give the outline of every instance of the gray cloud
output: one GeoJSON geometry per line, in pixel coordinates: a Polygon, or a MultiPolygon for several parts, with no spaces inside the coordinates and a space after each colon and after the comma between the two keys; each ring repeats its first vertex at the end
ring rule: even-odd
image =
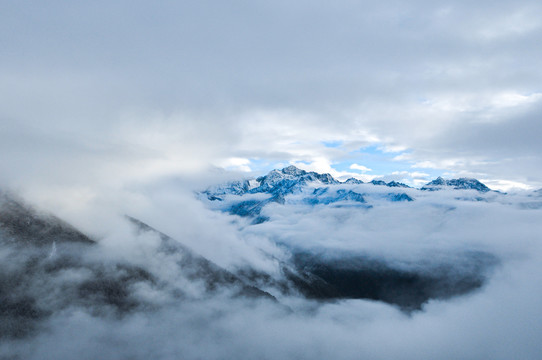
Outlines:
{"type": "MultiPolygon", "coordinates": [[[[2,167],[15,169],[3,177],[21,183],[25,168],[34,167],[35,172],[23,176],[46,177],[47,158],[67,158],[61,166],[97,173],[104,172],[96,163],[137,161],[151,146],[159,157],[183,147],[189,154],[209,150],[200,160],[210,162],[229,156],[252,156],[313,161],[311,154],[326,138],[403,146],[411,149],[415,161],[476,157],[493,164],[482,169],[466,162],[443,168],[449,171],[484,172],[487,178],[515,180],[539,186],[537,142],[525,134],[537,133],[538,123],[522,121],[521,111],[504,111],[498,104],[502,93],[524,96],[540,92],[539,47],[541,24],[535,15],[541,8],[535,1],[456,3],[418,1],[407,4],[392,1],[385,4],[350,1],[332,4],[301,2],[247,3],[241,1],[225,4],[206,2],[151,5],[141,3],[44,4],[39,3],[5,4],[2,19],[2,114],[2,152],[7,154],[2,167]],[[296,135],[303,140],[303,132],[313,133],[295,150],[278,151],[276,144],[291,139],[291,134],[278,132],[270,139],[257,132],[242,129],[262,122],[254,112],[270,114],[269,123],[279,122],[285,111],[290,113],[289,120],[295,119],[296,135]],[[157,138],[151,145],[125,138],[124,130],[132,125],[141,131],[171,134],[173,123],[179,137],[157,138]],[[502,156],[494,153],[490,144],[478,139],[484,135],[495,142],[506,133],[510,139],[500,148],[509,149],[511,161],[519,165],[513,169],[499,165],[502,156]],[[518,122],[526,132],[510,132],[489,120],[481,129],[479,119],[500,118],[503,111],[511,128],[518,122]],[[187,141],[185,130],[197,143],[187,141]],[[446,138],[447,148],[442,147],[441,136],[446,138]],[[514,161],[532,157],[534,161],[514,161]],[[162,126],[152,127],[157,120],[162,126]]],[[[330,162],[343,155],[323,154],[330,162]]]]}

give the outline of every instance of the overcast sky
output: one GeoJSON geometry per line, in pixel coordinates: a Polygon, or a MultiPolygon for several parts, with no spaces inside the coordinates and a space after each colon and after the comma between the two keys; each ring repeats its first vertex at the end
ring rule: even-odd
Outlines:
{"type": "MultiPolygon", "coordinates": [[[[270,222],[252,227],[233,221],[230,215],[210,211],[189,192],[230,176],[251,176],[290,164],[344,178],[354,175],[364,180],[383,178],[419,186],[437,177],[476,177],[494,189],[542,189],[542,4],[541,0],[415,1],[294,0],[165,1],[51,1],[0,0],[0,189],[14,189],[100,241],[96,253],[101,262],[139,261],[160,279],[176,284],[167,261],[159,261],[145,237],[134,239],[131,230],[114,215],[129,213],[149,223],[224,267],[248,260],[265,269],[262,253],[275,254],[274,240],[317,247],[323,243],[349,250],[365,247],[385,255],[412,255],[428,244],[436,250],[484,248],[504,261],[485,288],[469,297],[431,302],[424,311],[410,318],[386,305],[359,301],[325,304],[313,313],[278,314],[274,307],[210,299],[195,305],[170,305],[167,298],[155,297],[162,310],[118,320],[97,318],[84,312],[58,312],[35,340],[0,346],[0,350],[33,352],[34,358],[105,358],[114,350],[121,356],[171,358],[173,353],[186,358],[273,358],[406,358],[536,359],[540,356],[542,260],[539,197],[528,211],[511,195],[500,203],[466,202],[442,191],[420,196],[415,202],[377,207],[362,213],[323,209],[307,214],[276,205],[270,222]],[[441,197],[435,207],[422,196],[441,197]]],[[[61,279],[46,277],[43,293],[55,294],[61,279]]],[[[4,268],[23,255],[0,250],[4,268]]]]}
{"type": "Polygon", "coordinates": [[[343,177],[355,174],[364,179],[385,176],[418,185],[438,176],[475,176],[494,188],[542,187],[542,120],[542,46],[542,4],[538,1],[272,1],[153,1],[85,1],[0,1],[0,184],[23,189],[76,189],[121,188],[134,181],[147,181],[166,176],[198,173],[212,165],[234,170],[260,172],[291,163],[343,177]]]}

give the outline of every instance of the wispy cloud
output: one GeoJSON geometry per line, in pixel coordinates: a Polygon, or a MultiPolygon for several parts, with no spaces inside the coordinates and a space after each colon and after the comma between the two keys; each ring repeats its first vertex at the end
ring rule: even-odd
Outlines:
{"type": "Polygon", "coordinates": [[[369,172],[373,170],[365,166],[357,164],[352,164],[351,166],[350,164],[350,169],[362,171],[360,172],[369,172]]]}

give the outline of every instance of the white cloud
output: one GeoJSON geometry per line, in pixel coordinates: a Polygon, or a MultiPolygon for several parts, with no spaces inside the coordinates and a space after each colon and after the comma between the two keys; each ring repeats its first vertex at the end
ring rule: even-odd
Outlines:
{"type": "Polygon", "coordinates": [[[355,164],[350,165],[350,169],[358,170],[362,172],[368,172],[373,170],[369,168],[362,165],[357,164],[353,163],[355,164]]]}
{"type": "Polygon", "coordinates": [[[542,93],[536,93],[525,95],[517,93],[509,92],[504,93],[496,94],[491,100],[492,105],[496,107],[513,107],[531,104],[540,101],[542,98],[542,93]]]}
{"type": "MultiPolygon", "coordinates": [[[[129,8],[98,1],[86,7],[65,8],[61,3],[53,7],[13,5],[3,13],[4,34],[15,34],[4,42],[6,56],[1,61],[5,81],[0,85],[2,137],[0,143],[2,153],[0,183],[35,187],[39,183],[83,183],[88,189],[106,173],[120,186],[134,176],[154,176],[197,171],[230,158],[257,158],[280,163],[326,161],[333,164],[365,146],[377,145],[385,152],[410,151],[395,158],[450,172],[482,172],[489,178],[542,186],[538,140],[528,136],[539,131],[540,122],[524,120],[525,115],[536,120],[540,94],[539,47],[533,46],[541,28],[537,15],[541,5],[533,1],[470,4],[415,1],[397,6],[351,4],[337,7],[321,4],[309,14],[303,5],[290,6],[282,2],[237,11],[226,6],[173,4],[151,7],[141,4],[129,8]],[[27,23],[28,11],[43,11],[40,23],[27,23]],[[107,39],[111,42],[99,43],[88,38],[88,28],[107,39]],[[328,18],[340,15],[342,27],[328,27],[328,18]],[[326,148],[321,142],[328,139],[343,143],[337,148],[326,148]],[[162,19],[149,29],[140,25],[150,18],[162,19]],[[69,23],[73,11],[86,20],[79,23],[69,23]],[[504,158],[514,162],[514,169],[499,162],[504,158]],[[485,32],[491,47],[476,36],[485,32]],[[514,136],[507,143],[500,140],[511,132],[514,136]],[[283,28],[276,30],[277,18],[283,22],[283,28]],[[485,161],[483,167],[467,160],[485,161]],[[106,19],[96,15],[108,9],[106,19]],[[257,23],[240,20],[259,18],[257,23]],[[121,13],[125,25],[118,26],[121,13]],[[23,55],[32,49],[33,58],[23,55]],[[53,29],[69,29],[63,34],[53,29]]],[[[239,170],[248,171],[253,167],[243,164],[239,170]]]]}
{"type": "Polygon", "coordinates": [[[426,178],[431,175],[421,172],[417,172],[399,171],[395,171],[391,173],[393,174],[391,175],[399,175],[408,176],[414,178],[426,178]]]}
{"type": "Polygon", "coordinates": [[[521,190],[532,190],[533,187],[523,183],[506,180],[492,179],[483,179],[482,177],[481,181],[489,187],[494,190],[506,191],[521,190]]]}
{"type": "Polygon", "coordinates": [[[218,166],[225,168],[226,170],[230,170],[246,172],[250,172],[252,171],[250,167],[250,159],[244,158],[233,157],[222,160],[218,164],[218,166]]]}
{"type": "MultiPolygon", "coordinates": [[[[519,207],[522,196],[501,198],[494,194],[487,194],[489,202],[473,202],[456,199],[460,192],[424,192],[413,189],[403,190],[416,197],[416,201],[408,203],[379,203],[371,209],[357,209],[277,205],[266,210],[272,221],[254,226],[246,226],[231,216],[206,210],[192,198],[176,191],[176,182],[166,187],[162,183],[146,191],[147,203],[154,204],[140,209],[137,215],[172,236],[230,269],[248,262],[261,270],[273,271],[282,255],[273,241],[309,249],[341,250],[351,254],[363,252],[401,263],[412,261],[419,267],[462,251],[488,252],[499,257],[501,263],[482,288],[466,296],[448,300],[433,300],[421,311],[408,316],[385,304],[371,301],[357,300],[317,303],[291,294],[280,298],[280,304],[219,296],[193,300],[171,296],[170,289],[181,287],[186,294],[197,297],[201,289],[183,276],[174,254],[155,252],[160,240],[151,234],[137,235],[117,218],[97,224],[107,230],[102,236],[99,247],[93,254],[85,253],[84,257],[107,263],[118,261],[139,266],[154,275],[159,286],[152,288],[136,287],[128,289],[140,300],[151,301],[152,307],[136,309],[121,316],[105,316],[98,305],[91,308],[75,305],[67,311],[53,311],[43,327],[29,338],[13,341],[6,339],[0,345],[0,355],[7,357],[68,359],[76,354],[83,359],[116,357],[169,359],[173,356],[185,359],[257,358],[282,359],[352,359],[360,356],[403,359],[438,358],[508,359],[515,356],[535,360],[539,356],[541,327],[540,289],[533,285],[541,282],[540,209],[526,210],[519,207]]],[[[71,273],[69,279],[48,275],[39,282],[40,286],[60,289],[81,277],[85,279],[85,273],[71,273]]],[[[370,185],[359,185],[358,190],[370,194],[388,193],[389,189],[370,185]]],[[[2,267],[15,265],[16,252],[10,260],[0,262],[2,267]]],[[[72,216],[86,217],[89,213],[76,212],[72,216]]],[[[4,245],[0,245],[0,256],[5,259],[4,245]]]]}

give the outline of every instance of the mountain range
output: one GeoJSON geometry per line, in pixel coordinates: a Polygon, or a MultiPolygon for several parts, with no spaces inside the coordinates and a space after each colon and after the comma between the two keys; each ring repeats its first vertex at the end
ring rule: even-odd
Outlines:
{"type": "MultiPolygon", "coordinates": [[[[483,286],[499,261],[497,256],[481,250],[460,250],[452,257],[443,256],[440,262],[427,262],[422,266],[416,259],[395,263],[366,251],[358,252],[302,248],[279,242],[275,244],[284,254],[279,260],[262,248],[258,251],[274,261],[277,267],[272,272],[247,266],[224,268],[194,251],[180,239],[174,239],[131,215],[123,219],[132,229],[132,237],[149,236],[158,239],[158,245],[150,250],[149,257],[171,265],[167,277],[150,265],[124,260],[105,260],[94,255],[100,247],[100,239],[88,235],[55,216],[36,210],[26,202],[6,192],[0,192],[0,244],[3,261],[0,266],[0,338],[22,338],[33,335],[52,314],[74,308],[86,309],[96,316],[118,316],[151,310],[158,305],[138,293],[143,288],[179,303],[217,296],[238,297],[280,304],[286,297],[299,297],[316,301],[335,301],[347,299],[365,299],[390,304],[406,312],[420,310],[430,299],[445,299],[469,293],[483,286]]],[[[411,203],[428,190],[449,189],[461,192],[473,190],[480,194],[487,194],[490,190],[475,179],[434,180],[419,190],[396,182],[373,181],[368,184],[354,178],[341,182],[328,175],[309,172],[290,166],[280,170],[274,170],[256,179],[240,180],[212,187],[197,195],[213,209],[247,218],[255,225],[274,221],[267,208],[270,204],[287,207],[342,209],[348,211],[369,211],[380,204],[411,203]]]]}
{"type": "MultiPolygon", "coordinates": [[[[235,215],[253,218],[253,223],[257,224],[267,221],[268,217],[261,215],[263,208],[270,203],[287,204],[294,204],[299,203],[311,205],[357,206],[363,208],[371,208],[374,202],[382,199],[393,202],[407,202],[414,201],[417,194],[421,191],[454,190],[474,190],[478,193],[482,194],[492,191],[488,187],[476,179],[464,178],[445,180],[440,177],[417,189],[396,181],[373,180],[367,183],[355,178],[350,178],[343,182],[337,180],[329,174],[320,174],[315,172],[302,170],[292,165],[279,170],[272,170],[267,175],[252,179],[238,180],[208,188],[200,193],[207,200],[214,202],[225,202],[225,205],[215,207],[235,215]]],[[[485,199],[476,195],[471,199],[480,201],[485,199]]]]}

